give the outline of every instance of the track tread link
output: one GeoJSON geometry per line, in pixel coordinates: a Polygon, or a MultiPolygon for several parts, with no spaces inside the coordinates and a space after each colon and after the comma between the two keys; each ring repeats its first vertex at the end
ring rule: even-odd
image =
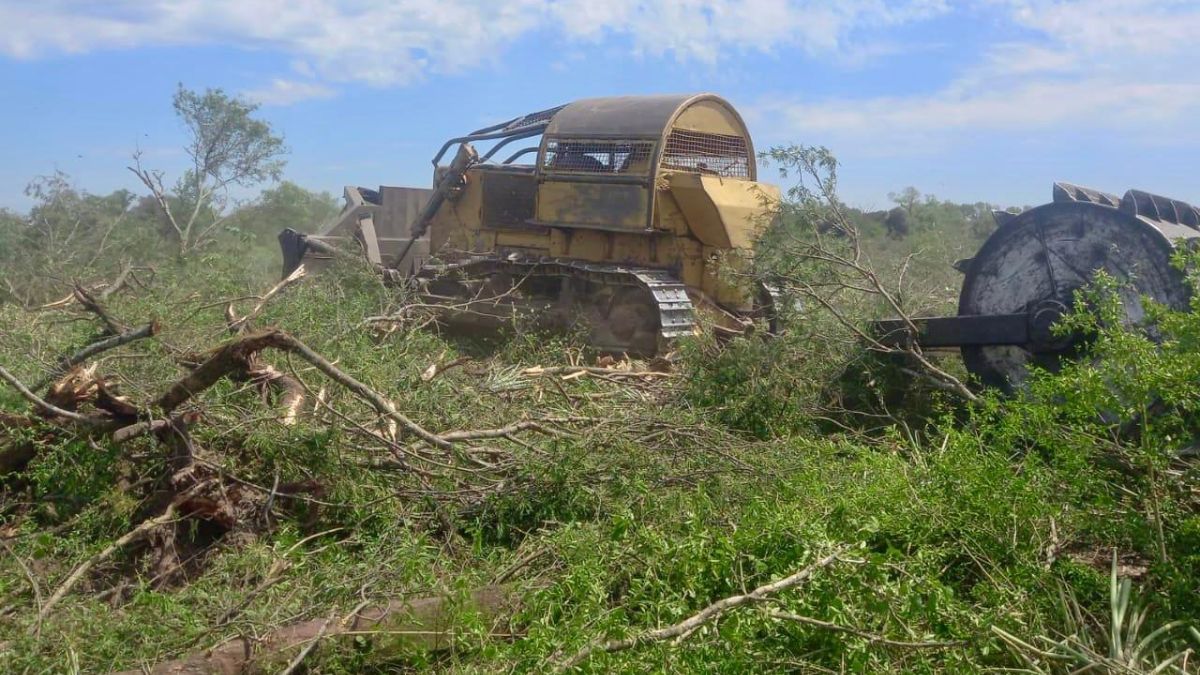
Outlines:
{"type": "Polygon", "coordinates": [[[565,258],[486,255],[469,257],[443,266],[428,266],[420,276],[438,276],[459,271],[470,275],[521,270],[530,275],[568,277],[586,280],[602,286],[621,286],[642,288],[649,292],[654,299],[659,319],[659,334],[662,338],[671,339],[693,334],[695,330],[695,309],[684,284],[668,271],[654,268],[646,268],[615,264],[588,262],[565,258]]]}

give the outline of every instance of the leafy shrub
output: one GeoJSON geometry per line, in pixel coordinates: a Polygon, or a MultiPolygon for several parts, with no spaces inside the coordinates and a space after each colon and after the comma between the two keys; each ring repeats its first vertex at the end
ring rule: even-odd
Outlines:
{"type": "Polygon", "coordinates": [[[707,409],[719,423],[733,429],[764,439],[794,431],[804,426],[807,421],[803,414],[801,401],[805,393],[793,375],[796,364],[786,342],[749,338],[735,338],[724,345],[715,345],[711,339],[696,339],[685,347],[684,358],[687,365],[685,399],[692,404],[707,409]]]}

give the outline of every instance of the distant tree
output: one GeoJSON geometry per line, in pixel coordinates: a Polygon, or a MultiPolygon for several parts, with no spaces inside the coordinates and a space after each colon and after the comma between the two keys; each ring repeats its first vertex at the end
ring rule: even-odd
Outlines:
{"type": "Polygon", "coordinates": [[[248,187],[267,181],[278,180],[282,171],[286,149],[282,138],[275,135],[269,123],[252,117],[259,105],[228,96],[221,89],[208,89],[202,94],[185,89],[181,84],[172,100],[175,112],[190,134],[185,149],[193,164],[177,181],[172,194],[165,188],[163,171],[143,167],[141,150],[133,154],[134,165],[128,168],[146,186],[178,242],[180,255],[186,255],[209,243],[217,229],[228,217],[229,191],[232,186],[248,187]]]}
{"type": "Polygon", "coordinates": [[[25,304],[43,301],[55,293],[63,293],[72,278],[84,278],[111,273],[136,249],[139,239],[145,241],[146,230],[143,223],[132,217],[130,208],[136,199],[131,192],[119,190],[107,195],[94,195],[73,187],[67,174],[57,173],[35,179],[24,192],[36,202],[27,216],[0,210],[0,266],[4,271],[4,292],[25,304]]]}
{"type": "Polygon", "coordinates": [[[989,204],[982,202],[978,202],[972,205],[963,205],[964,211],[970,224],[972,233],[976,238],[983,239],[990,235],[996,228],[996,220],[993,214],[993,207],[989,204]]]}
{"type": "Polygon", "coordinates": [[[905,210],[909,216],[913,216],[915,207],[921,202],[922,194],[914,187],[910,186],[905,188],[900,193],[889,193],[889,199],[905,210]]]}
{"type": "Polygon", "coordinates": [[[264,190],[256,202],[239,209],[229,222],[230,228],[235,228],[242,234],[260,241],[269,240],[274,246],[274,239],[283,228],[292,228],[299,231],[311,232],[316,230],[339,213],[340,208],[336,199],[327,192],[312,192],[290,181],[283,181],[278,185],[264,190]]]}
{"type": "Polygon", "coordinates": [[[886,228],[889,235],[896,238],[903,238],[907,236],[909,232],[909,213],[903,208],[898,206],[892,209],[888,212],[884,222],[886,228]]]}

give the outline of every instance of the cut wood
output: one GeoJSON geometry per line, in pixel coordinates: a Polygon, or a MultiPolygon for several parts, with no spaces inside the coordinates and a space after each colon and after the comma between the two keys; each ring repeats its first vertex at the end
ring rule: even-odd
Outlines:
{"type": "Polygon", "coordinates": [[[155,336],[159,331],[159,326],[157,322],[152,322],[139,328],[130,330],[96,341],[72,354],[61,358],[49,374],[31,388],[35,391],[40,390],[47,386],[50,382],[66,373],[72,367],[78,365],[95,356],[120,346],[139,340],[155,336]]]}
{"type": "Polygon", "coordinates": [[[96,425],[97,421],[78,413],[60,408],[40,398],[7,370],[0,366],[0,378],[5,381],[43,414],[52,417],[58,417],[89,426],[96,425]]]}

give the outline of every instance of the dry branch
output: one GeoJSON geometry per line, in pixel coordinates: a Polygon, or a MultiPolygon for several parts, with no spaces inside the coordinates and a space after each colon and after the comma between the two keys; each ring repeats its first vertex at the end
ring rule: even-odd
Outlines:
{"type": "Polygon", "coordinates": [[[98,294],[99,300],[103,301],[126,286],[134,268],[131,264],[127,263],[122,268],[120,272],[113,282],[104,287],[98,294]]]}
{"type": "Polygon", "coordinates": [[[610,653],[625,650],[654,642],[686,637],[704,625],[739,607],[761,601],[775,594],[802,584],[816,572],[838,561],[844,548],[839,549],[799,571],[780,580],[760,586],[746,594],[728,597],[711,604],[684,620],[666,627],[644,631],[628,638],[604,642],[594,641],[555,667],[555,672],[565,672],[582,664],[597,652],[610,653]]]}
{"type": "MultiPolygon", "coordinates": [[[[324,623],[316,635],[311,639],[282,671],[280,671],[280,675],[292,675],[300,666],[306,657],[315,649],[318,644],[326,635],[330,627],[338,616],[335,610],[324,623]]],[[[351,613],[351,615],[355,614],[363,608],[361,606],[351,613]]]]}
{"type": "Polygon", "coordinates": [[[233,638],[210,649],[176,660],[113,674],[118,675],[213,675],[235,675],[249,671],[258,663],[278,657],[288,651],[309,644],[319,636],[328,640],[340,635],[369,635],[373,633],[397,637],[406,647],[431,651],[443,650],[449,647],[455,635],[453,628],[453,610],[457,606],[485,619],[493,636],[510,635],[509,623],[521,604],[517,589],[511,586],[490,585],[475,589],[458,605],[451,596],[442,595],[396,600],[353,612],[339,620],[316,619],[276,629],[258,641],[248,636],[233,638]]]}
{"type": "Polygon", "coordinates": [[[298,355],[327,376],[346,387],[369,403],[382,415],[398,422],[412,433],[430,444],[446,449],[451,448],[451,443],[428,431],[406,416],[396,411],[394,405],[380,394],[342,371],[298,340],[284,333],[278,333],[281,344],[280,348],[298,355]]]}
{"type": "Polygon", "coordinates": [[[305,268],[302,263],[286,277],[258,298],[259,302],[255,306],[247,315],[240,317],[235,317],[232,302],[227,307],[227,314],[229,329],[236,334],[244,332],[248,329],[251,321],[256,318],[270,300],[284,289],[303,278],[306,273],[305,268]]]}
{"type": "Polygon", "coordinates": [[[118,429],[112,433],[111,439],[117,443],[123,443],[140,436],[151,433],[156,433],[171,428],[175,423],[173,419],[158,419],[135,423],[118,429]]]}
{"type": "Polygon", "coordinates": [[[219,380],[234,372],[243,372],[248,369],[251,356],[269,347],[284,347],[283,334],[275,331],[268,331],[250,335],[233,340],[218,348],[193,371],[170,387],[157,401],[157,407],[168,414],[197,394],[216,384],[219,380]]]}
{"type": "Polygon", "coordinates": [[[427,430],[396,410],[394,405],[379,393],[338,368],[299,340],[281,331],[269,330],[237,338],[218,348],[191,373],[176,383],[158,399],[158,407],[169,413],[198,393],[210,387],[222,378],[235,372],[247,372],[251,367],[254,355],[268,347],[295,354],[372,405],[380,414],[399,423],[410,432],[430,444],[445,449],[450,448],[452,444],[427,430]]]}
{"type": "Polygon", "coordinates": [[[612,377],[655,378],[669,378],[674,377],[674,373],[652,370],[636,371],[594,366],[583,366],[545,367],[535,366],[521,371],[521,375],[528,376],[541,376],[564,375],[568,377],[577,377],[584,374],[597,374],[612,377]]]}
{"type": "Polygon", "coordinates": [[[300,410],[303,405],[306,391],[301,383],[296,379],[279,371],[270,365],[258,365],[251,369],[247,374],[252,381],[258,384],[263,388],[265,397],[267,389],[275,391],[278,397],[278,401],[283,410],[279,421],[286,426],[290,426],[295,423],[300,410]]]}
{"type": "MultiPolygon", "coordinates": [[[[269,365],[259,364],[256,352],[246,356],[241,372],[232,375],[244,377],[259,386],[265,402],[268,398],[268,391],[275,391],[283,410],[280,420],[286,427],[294,424],[304,401],[306,391],[302,383],[297,379],[281,372],[269,365]]],[[[248,315],[237,317],[232,300],[226,306],[225,312],[227,329],[235,336],[246,334],[251,330],[252,322],[271,299],[288,286],[302,278],[305,274],[304,266],[300,265],[297,269],[258,298],[259,302],[248,315]]]]}
{"type": "Polygon", "coordinates": [[[544,426],[539,421],[525,420],[501,428],[489,429],[454,431],[441,434],[440,438],[446,441],[453,442],[467,440],[475,440],[495,438],[501,438],[527,430],[533,430],[545,434],[553,435],[556,433],[544,426]]]}
{"type": "Polygon", "coordinates": [[[81,285],[76,283],[73,290],[73,294],[75,298],[85,309],[94,314],[101,320],[105,327],[106,334],[113,335],[117,335],[125,331],[125,328],[118,322],[111,317],[101,303],[97,300],[81,285]]]}
{"type": "Polygon", "coordinates": [[[160,329],[159,324],[155,321],[139,328],[129,330],[95,342],[72,354],[61,358],[49,374],[31,388],[36,391],[42,389],[55,379],[67,372],[70,368],[104,352],[129,343],[157,335],[160,329]]]}

